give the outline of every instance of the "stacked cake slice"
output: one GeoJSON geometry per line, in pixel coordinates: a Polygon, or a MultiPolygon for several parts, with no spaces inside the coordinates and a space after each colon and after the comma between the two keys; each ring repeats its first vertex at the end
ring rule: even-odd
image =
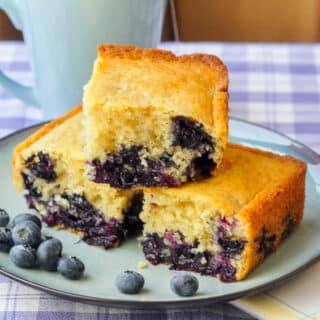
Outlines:
{"type": "Polygon", "coordinates": [[[227,143],[228,124],[227,71],[222,62],[215,56],[198,54],[178,57],[169,52],[153,49],[142,49],[131,46],[100,46],[92,77],[85,89],[83,112],[80,105],[66,115],[46,125],[15,148],[13,161],[14,182],[18,190],[24,190],[28,204],[40,212],[48,225],[66,228],[80,233],[87,243],[107,248],[119,245],[131,231],[143,230],[139,241],[147,260],[154,264],[165,263],[178,270],[189,270],[216,277],[226,282],[242,279],[271,252],[275,250],[281,242],[301,221],[303,215],[306,165],[302,161],[289,157],[227,143]]]}
{"type": "Polygon", "coordinates": [[[86,137],[86,152],[88,163],[87,177],[96,183],[107,183],[116,188],[128,189],[137,186],[178,186],[186,182],[210,177],[215,169],[221,162],[227,141],[228,129],[228,100],[227,91],[228,81],[227,70],[223,63],[216,56],[195,54],[177,57],[170,52],[154,49],[142,49],[131,46],[99,46],[98,57],[95,63],[93,74],[84,91],[84,106],[86,137]]]}

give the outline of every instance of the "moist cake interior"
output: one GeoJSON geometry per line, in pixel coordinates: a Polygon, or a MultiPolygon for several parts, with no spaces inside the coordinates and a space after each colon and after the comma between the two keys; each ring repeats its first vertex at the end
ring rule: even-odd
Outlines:
{"type": "Polygon", "coordinates": [[[58,126],[46,134],[22,152],[22,163],[20,163],[21,175],[19,182],[19,189],[26,189],[25,196],[28,206],[39,211],[48,225],[63,228],[69,228],[79,233],[84,241],[90,244],[100,245],[106,248],[117,246],[125,239],[130,231],[142,227],[137,217],[142,204],[142,197],[139,191],[123,191],[112,188],[108,185],[97,184],[87,180],[84,174],[84,166],[85,160],[83,152],[83,145],[84,139],[82,127],[83,115],[79,113],[66,121],[63,126],[58,126]]]}
{"type": "MultiPolygon", "coordinates": [[[[87,162],[87,176],[96,183],[107,183],[116,188],[129,189],[135,186],[167,186],[176,187],[186,182],[210,177],[215,166],[216,157],[215,150],[216,146],[215,141],[205,130],[202,124],[198,122],[183,116],[172,116],[154,108],[151,112],[150,108],[139,108],[139,115],[131,108],[126,108],[120,121],[113,120],[111,129],[104,128],[102,135],[107,136],[109,145],[100,146],[100,150],[95,152],[104,155],[87,162]],[[112,142],[116,146],[114,151],[110,152],[112,142]],[[113,136],[116,141],[112,141],[113,136]]],[[[112,106],[108,112],[108,119],[102,119],[106,124],[113,117],[112,106]]]]}

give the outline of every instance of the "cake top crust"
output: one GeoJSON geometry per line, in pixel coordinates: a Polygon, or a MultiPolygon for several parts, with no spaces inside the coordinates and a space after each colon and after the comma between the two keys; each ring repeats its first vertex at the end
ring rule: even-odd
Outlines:
{"type": "Polygon", "coordinates": [[[178,56],[170,51],[153,48],[142,48],[131,45],[121,45],[103,44],[98,46],[98,56],[103,59],[113,59],[117,58],[121,59],[138,60],[149,60],[155,63],[182,63],[202,66],[206,67],[208,72],[214,72],[216,75],[216,90],[222,91],[226,91],[228,87],[228,71],[221,59],[214,55],[204,54],[198,53],[178,56]]]}
{"type": "MultiPolygon", "coordinates": [[[[112,45],[108,44],[98,46],[98,56],[94,64],[91,78],[84,87],[83,102],[86,119],[85,123],[86,130],[91,130],[91,136],[100,135],[103,130],[103,124],[98,124],[113,110],[119,110],[120,114],[125,108],[136,109],[150,109],[173,116],[178,115],[184,116],[202,123],[209,134],[223,141],[224,148],[228,130],[228,73],[227,68],[219,58],[214,55],[198,53],[178,56],[169,51],[151,48],[146,49],[128,45],[112,45]]],[[[89,150],[94,149],[97,142],[87,138],[89,150]]]]}

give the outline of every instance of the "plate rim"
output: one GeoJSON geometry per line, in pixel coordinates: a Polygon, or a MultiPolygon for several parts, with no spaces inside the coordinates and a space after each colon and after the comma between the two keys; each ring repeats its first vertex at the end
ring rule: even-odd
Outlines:
{"type": "MultiPolygon", "coordinates": [[[[231,301],[232,300],[257,294],[284,283],[295,275],[311,266],[320,260],[320,250],[317,254],[309,259],[299,267],[294,270],[268,282],[243,290],[234,293],[224,294],[214,297],[199,298],[174,300],[151,300],[147,301],[119,299],[101,298],[72,293],[52,288],[45,285],[39,284],[12,273],[0,267],[0,274],[5,276],[20,283],[50,294],[63,298],[83,303],[105,306],[109,306],[117,308],[142,309],[148,309],[152,308],[161,309],[179,308],[180,307],[189,308],[201,305],[205,305],[215,303],[231,301]]],[[[235,117],[230,117],[230,119],[253,126],[258,127],[277,134],[302,147],[306,150],[314,157],[318,159],[320,164],[320,155],[310,147],[282,133],[262,125],[253,123],[247,120],[240,119],[235,117]]],[[[27,130],[39,128],[49,121],[45,121],[21,129],[13,132],[0,138],[0,144],[1,144],[27,130]]]]}

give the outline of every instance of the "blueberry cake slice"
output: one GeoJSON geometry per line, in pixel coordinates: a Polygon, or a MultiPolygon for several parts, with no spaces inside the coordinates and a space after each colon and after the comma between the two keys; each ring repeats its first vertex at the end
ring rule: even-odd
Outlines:
{"type": "Polygon", "coordinates": [[[86,172],[89,179],[97,183],[107,183],[116,188],[129,189],[135,186],[166,186],[175,187],[189,181],[199,180],[210,177],[221,162],[227,141],[228,129],[228,78],[227,69],[220,59],[212,55],[198,54],[175,56],[172,52],[155,49],[143,49],[132,46],[101,45],[98,49],[98,54],[91,79],[85,87],[83,101],[85,118],[87,167],[86,172]]]}
{"type": "Polygon", "coordinates": [[[303,215],[305,192],[305,182],[306,164],[289,156],[281,156],[258,150],[231,144],[226,149],[224,159],[214,178],[185,185],[180,188],[147,188],[144,192],[144,201],[143,210],[140,217],[144,224],[144,229],[141,241],[142,248],[147,260],[156,265],[160,263],[169,264],[172,269],[194,271],[206,275],[218,277],[221,281],[228,282],[242,279],[270,253],[276,249],[284,238],[300,223],[303,215]]]}
{"type": "Polygon", "coordinates": [[[87,180],[84,174],[84,166],[85,158],[83,153],[84,137],[82,121],[83,117],[80,105],[62,117],[47,124],[16,147],[14,154],[13,164],[14,172],[13,179],[18,191],[25,190],[25,198],[30,207],[35,209],[43,215],[43,219],[48,225],[66,228],[79,232],[87,243],[95,245],[100,245],[107,248],[119,245],[125,238],[129,230],[137,227],[138,221],[137,216],[141,208],[142,197],[139,193],[125,190],[120,191],[112,188],[108,185],[97,184],[87,180]]]}

